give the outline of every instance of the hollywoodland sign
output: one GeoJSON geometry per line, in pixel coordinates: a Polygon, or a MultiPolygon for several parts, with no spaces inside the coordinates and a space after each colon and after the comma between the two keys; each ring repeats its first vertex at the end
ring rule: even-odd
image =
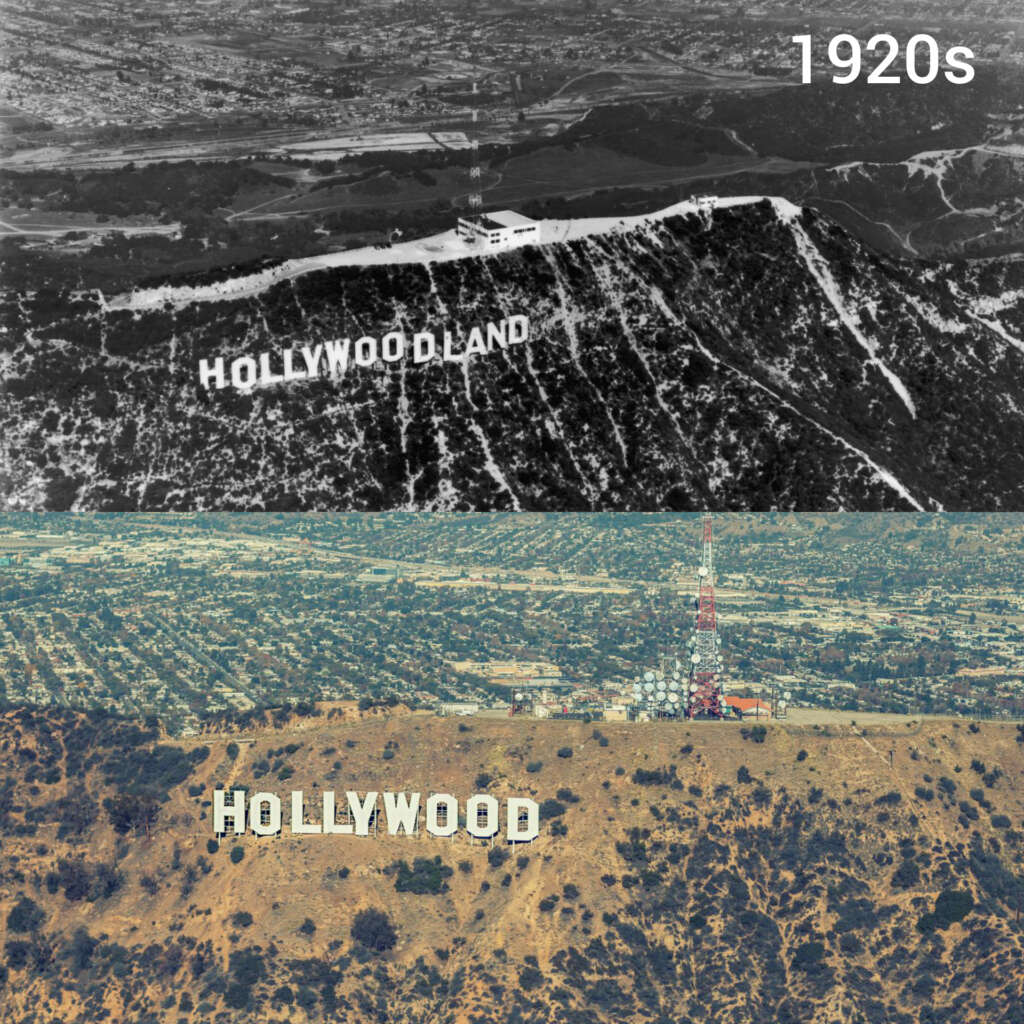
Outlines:
{"type": "MultiPolygon", "coordinates": [[[[369,836],[385,828],[387,836],[418,834],[421,818],[428,834],[441,838],[453,836],[460,829],[460,807],[457,798],[449,794],[431,794],[422,806],[420,792],[346,792],[340,809],[335,790],[324,790],[322,796],[319,821],[301,791],[290,792],[288,824],[293,835],[342,835],[369,836]]],[[[503,815],[497,798],[488,794],[475,794],[464,803],[464,829],[473,838],[492,839],[503,830],[508,842],[530,842],[539,836],[539,806],[533,799],[521,797],[508,797],[503,815]]],[[[218,790],[213,792],[213,828],[215,835],[222,837],[230,832],[237,836],[249,831],[258,836],[276,835],[282,831],[284,818],[280,796],[269,792],[258,792],[248,798],[245,790],[218,790]]]]}
{"type": "Polygon", "coordinates": [[[498,320],[470,326],[455,325],[455,330],[446,329],[437,334],[426,330],[413,333],[392,331],[381,336],[346,337],[274,352],[239,356],[229,363],[222,357],[200,359],[198,373],[201,386],[209,391],[230,388],[245,392],[253,388],[325,377],[339,380],[351,366],[371,367],[408,360],[415,364],[465,362],[471,357],[490,354],[526,342],[529,338],[530,319],[521,313],[498,320]]]}

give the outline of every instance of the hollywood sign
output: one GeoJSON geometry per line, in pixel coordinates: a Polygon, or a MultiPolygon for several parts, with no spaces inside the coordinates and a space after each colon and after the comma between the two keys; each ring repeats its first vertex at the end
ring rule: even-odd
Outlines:
{"type": "MultiPolygon", "coordinates": [[[[421,815],[427,833],[438,838],[452,837],[460,828],[460,810],[457,798],[447,793],[430,794],[421,812],[421,793],[369,791],[361,795],[354,791],[345,791],[344,820],[338,820],[337,794],[331,789],[322,792],[322,814],[319,820],[307,820],[305,797],[302,791],[291,791],[289,828],[292,835],[344,835],[367,836],[378,833],[382,820],[380,812],[383,805],[383,824],[389,836],[418,834],[421,815]]],[[[275,793],[259,792],[247,798],[245,790],[218,790],[213,792],[213,832],[218,836],[243,834],[248,830],[258,836],[272,836],[281,832],[283,824],[282,801],[275,793]]],[[[530,842],[539,836],[539,806],[533,799],[513,796],[506,800],[505,815],[501,816],[499,801],[489,794],[474,794],[465,803],[465,830],[472,838],[492,839],[500,833],[504,816],[504,837],[509,842],[530,842]]]]}
{"type": "Polygon", "coordinates": [[[198,372],[200,385],[208,390],[230,388],[246,392],[255,387],[310,380],[324,376],[339,379],[350,366],[367,367],[396,363],[409,357],[415,365],[435,361],[460,363],[475,355],[485,355],[526,341],[529,336],[529,318],[518,313],[497,321],[471,327],[468,332],[443,330],[439,336],[430,331],[414,332],[392,331],[380,337],[371,336],[337,339],[275,353],[265,352],[255,356],[243,355],[226,364],[224,357],[200,360],[198,372]]]}

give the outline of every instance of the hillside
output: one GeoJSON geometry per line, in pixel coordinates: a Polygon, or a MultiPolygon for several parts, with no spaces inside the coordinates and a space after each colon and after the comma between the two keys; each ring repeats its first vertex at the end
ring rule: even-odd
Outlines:
{"type": "Polygon", "coordinates": [[[0,719],[2,854],[0,917],[5,960],[1,1020],[12,1022],[334,1021],[459,1024],[731,1021],[994,1024],[1024,1021],[1024,932],[1017,909],[1024,880],[1024,729],[1006,724],[910,720],[891,725],[769,726],[766,735],[722,724],[630,725],[472,719],[466,722],[334,707],[307,717],[256,717],[228,732],[172,741],[133,723],[57,711],[7,710],[0,719]],[[463,798],[484,788],[496,796],[529,795],[547,803],[539,840],[516,849],[425,837],[253,837],[211,842],[210,790],[223,784],[316,796],[320,788],[446,791],[463,798]],[[355,916],[370,907],[384,912],[395,932],[394,947],[376,954],[351,936],[355,916]],[[167,794],[154,820],[134,831],[108,798],[134,791],[167,794]]]}
{"type": "Polygon", "coordinates": [[[0,491],[8,507],[91,510],[394,509],[1000,509],[1024,505],[1024,454],[1015,440],[1024,428],[1024,262],[1011,259],[952,265],[889,260],[865,248],[832,223],[783,201],[741,198],[701,217],[683,204],[649,216],[580,230],[567,223],[562,240],[481,257],[388,264],[331,266],[281,280],[242,278],[201,286],[199,302],[178,287],[114,302],[92,293],[8,295],[6,348],[0,360],[6,402],[0,410],[0,491]],[[199,384],[199,360],[281,357],[351,336],[461,328],[517,314],[530,317],[527,343],[449,362],[400,360],[285,384],[208,391],[199,384]]]}

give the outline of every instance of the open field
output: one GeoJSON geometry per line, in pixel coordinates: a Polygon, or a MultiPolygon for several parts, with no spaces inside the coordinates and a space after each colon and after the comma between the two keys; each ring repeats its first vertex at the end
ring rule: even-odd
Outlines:
{"type": "Polygon", "coordinates": [[[59,237],[71,232],[82,232],[92,235],[114,234],[131,235],[162,235],[173,236],[179,234],[182,227],[177,223],[161,224],[150,218],[99,218],[96,214],[61,211],[24,210],[15,208],[0,209],[0,237],[13,235],[59,237]]]}

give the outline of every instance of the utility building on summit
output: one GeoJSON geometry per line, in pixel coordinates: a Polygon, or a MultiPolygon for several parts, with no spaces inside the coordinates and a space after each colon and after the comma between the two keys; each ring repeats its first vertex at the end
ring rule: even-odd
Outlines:
{"type": "Polygon", "coordinates": [[[459,218],[458,225],[459,234],[466,242],[478,245],[484,249],[498,249],[532,243],[540,243],[540,223],[510,210],[501,210],[485,214],[481,214],[474,218],[459,218]]]}

